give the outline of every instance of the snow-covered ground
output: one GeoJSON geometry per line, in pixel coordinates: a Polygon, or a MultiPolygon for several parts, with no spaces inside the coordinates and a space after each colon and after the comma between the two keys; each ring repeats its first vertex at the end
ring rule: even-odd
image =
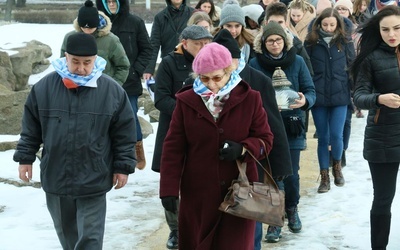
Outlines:
{"type": "MultiPolygon", "coordinates": [[[[349,148],[347,152],[347,166],[343,170],[346,181],[345,186],[340,188],[333,185],[331,191],[326,194],[317,194],[315,189],[309,191],[307,196],[301,198],[299,210],[303,225],[303,231],[298,234],[292,234],[284,227],[282,242],[275,244],[267,244],[268,248],[297,250],[302,249],[324,250],[357,249],[362,250],[369,249],[369,214],[372,198],[372,185],[367,163],[362,157],[363,133],[366,119],[352,119],[352,134],[349,148]]],[[[135,247],[165,222],[163,211],[158,195],[158,185],[159,175],[150,169],[155,137],[154,133],[144,140],[144,144],[147,162],[147,167],[142,171],[137,170],[129,179],[128,184],[123,189],[110,191],[108,195],[108,206],[104,246],[104,250],[120,250],[139,249],[135,247]]],[[[0,250],[17,250],[30,249],[34,250],[53,249],[61,249],[48,212],[45,203],[45,195],[41,189],[30,187],[18,187],[0,182],[0,250]]],[[[12,48],[35,39],[49,45],[53,50],[53,55],[50,60],[57,58],[64,35],[72,29],[72,25],[11,24],[0,26],[0,50],[12,52],[12,48]]],[[[12,161],[13,149],[5,152],[0,152],[0,178],[18,181],[17,163],[12,161]]],[[[399,213],[400,201],[397,195],[393,204],[392,227],[388,250],[394,250],[400,249],[400,217],[399,213]]],[[[19,135],[0,135],[0,141],[13,141],[18,139],[19,135]]],[[[39,181],[39,167],[36,161],[34,165],[33,181],[39,181]]],[[[33,84],[44,75],[40,74],[30,77],[29,84],[33,84]]],[[[153,130],[157,130],[157,123],[153,123],[153,130]]],[[[141,112],[142,117],[149,118],[141,112]]],[[[163,244],[159,249],[165,249],[163,244]]],[[[47,72],[52,71],[51,66],[47,72]]]]}

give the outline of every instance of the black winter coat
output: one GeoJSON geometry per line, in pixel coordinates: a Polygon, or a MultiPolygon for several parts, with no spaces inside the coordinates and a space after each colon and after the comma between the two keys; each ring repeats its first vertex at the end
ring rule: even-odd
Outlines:
{"type": "MultiPolygon", "coordinates": [[[[260,92],[264,109],[266,110],[268,117],[268,123],[274,136],[272,149],[269,155],[269,159],[271,166],[273,177],[292,175],[292,167],[289,145],[284,125],[275,97],[275,91],[272,85],[272,80],[264,74],[246,64],[246,65],[240,73],[241,78],[250,85],[253,90],[260,92]]],[[[263,173],[262,169],[258,168],[260,181],[263,181],[263,173]]],[[[262,160],[261,163],[265,164],[266,160],[262,160]]]]}
{"type": "MultiPolygon", "coordinates": [[[[350,95],[351,85],[347,71],[348,66],[355,57],[355,51],[353,42],[351,42],[351,34],[353,30],[351,21],[344,17],[344,21],[346,28],[346,34],[347,38],[350,42],[341,41],[341,50],[334,43],[329,45],[320,37],[316,44],[312,45],[306,40],[304,45],[312,63],[312,68],[314,72],[313,79],[315,87],[316,97],[316,101],[313,107],[322,106],[328,107],[335,106],[349,105],[351,101],[350,95]]],[[[315,19],[310,24],[309,28],[310,30],[315,19]]]]}
{"type": "Polygon", "coordinates": [[[129,75],[123,86],[129,96],[136,95],[138,96],[142,94],[143,90],[141,78],[147,66],[152,55],[153,48],[152,48],[149,36],[143,20],[139,17],[129,12],[129,0],[119,0],[120,8],[118,13],[114,15],[108,13],[103,4],[103,0],[97,0],[96,3],[98,9],[102,11],[111,19],[112,23],[111,32],[115,34],[120,39],[130,63],[129,75]]]}
{"type": "Polygon", "coordinates": [[[187,27],[187,23],[194,9],[192,7],[186,6],[186,0],[183,0],[179,10],[174,8],[171,3],[171,0],[166,0],[167,7],[158,13],[154,18],[151,34],[151,43],[153,48],[152,55],[150,62],[145,71],[147,73],[154,74],[155,69],[159,51],[161,46],[161,59],[168,55],[168,53],[173,52],[176,45],[180,42],[179,37],[182,31],[187,27]]]}
{"type": "Polygon", "coordinates": [[[158,128],[156,138],[152,164],[152,170],[156,172],[160,172],[160,167],[163,144],[166,135],[168,131],[173,112],[176,104],[176,99],[175,95],[182,87],[185,81],[189,76],[192,71],[192,63],[194,58],[187,53],[184,54],[183,47],[180,43],[175,50],[162,59],[155,78],[156,85],[155,94],[155,106],[160,112],[158,128]]]}
{"type": "Polygon", "coordinates": [[[396,108],[391,108],[377,104],[377,99],[380,94],[393,93],[400,95],[400,79],[399,66],[395,52],[395,48],[392,48],[382,42],[380,47],[367,56],[360,66],[360,70],[355,83],[356,85],[353,99],[355,105],[361,109],[369,109],[364,136],[364,146],[363,155],[366,160],[370,162],[382,163],[395,162],[400,162],[400,133],[400,109],[396,108]]]}
{"type": "Polygon", "coordinates": [[[13,159],[21,164],[30,164],[35,161],[35,154],[43,142],[42,159],[40,163],[40,174],[43,190],[48,193],[63,196],[79,197],[102,194],[112,189],[113,173],[132,174],[136,164],[134,150],[136,139],[135,121],[129,100],[125,92],[119,84],[110,77],[104,74],[97,79],[97,87],[80,87],[71,91],[65,87],[58,73],[52,72],[43,78],[33,86],[25,104],[21,136],[13,159]]]}

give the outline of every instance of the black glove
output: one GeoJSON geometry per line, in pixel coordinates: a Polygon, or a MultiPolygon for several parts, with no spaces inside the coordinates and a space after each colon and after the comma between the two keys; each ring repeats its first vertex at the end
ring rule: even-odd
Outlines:
{"type": "Polygon", "coordinates": [[[288,116],[286,123],[286,127],[287,135],[294,138],[298,137],[302,134],[305,129],[305,127],[302,121],[301,117],[297,116],[290,116],[289,118],[288,116]]]}
{"type": "Polygon", "coordinates": [[[218,157],[222,160],[225,160],[232,161],[242,157],[242,154],[243,148],[242,144],[227,140],[226,140],[220,150],[220,157],[218,157]]]}
{"type": "Polygon", "coordinates": [[[172,196],[166,196],[161,198],[162,205],[165,209],[166,210],[170,212],[175,213],[177,212],[177,201],[178,197],[172,196]]]}

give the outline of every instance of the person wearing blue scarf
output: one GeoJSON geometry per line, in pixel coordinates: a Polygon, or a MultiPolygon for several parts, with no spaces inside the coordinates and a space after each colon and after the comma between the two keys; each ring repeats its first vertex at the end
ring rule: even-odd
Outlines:
{"type": "Polygon", "coordinates": [[[19,163],[19,178],[28,183],[32,177],[32,165],[36,158],[36,153],[43,144],[40,168],[41,185],[46,194],[46,204],[52,218],[62,249],[102,249],[106,214],[106,193],[113,188],[120,189],[127,184],[129,174],[135,171],[136,161],[134,151],[136,139],[136,130],[134,117],[127,95],[121,86],[109,76],[104,74],[105,60],[97,55],[97,46],[95,38],[91,35],[78,32],[69,36],[66,43],[66,52],[64,57],[53,62],[55,70],[34,84],[24,106],[21,137],[16,149],[13,159],[19,163]]]}

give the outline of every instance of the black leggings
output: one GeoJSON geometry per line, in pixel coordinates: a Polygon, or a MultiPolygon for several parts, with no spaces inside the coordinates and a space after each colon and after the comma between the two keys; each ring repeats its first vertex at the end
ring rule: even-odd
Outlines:
{"type": "Polygon", "coordinates": [[[377,163],[369,162],[369,165],[372,178],[374,193],[373,191],[374,196],[371,210],[371,214],[376,215],[387,215],[391,214],[391,207],[394,196],[395,196],[396,188],[397,175],[399,167],[399,162],[389,163],[377,163]]]}

